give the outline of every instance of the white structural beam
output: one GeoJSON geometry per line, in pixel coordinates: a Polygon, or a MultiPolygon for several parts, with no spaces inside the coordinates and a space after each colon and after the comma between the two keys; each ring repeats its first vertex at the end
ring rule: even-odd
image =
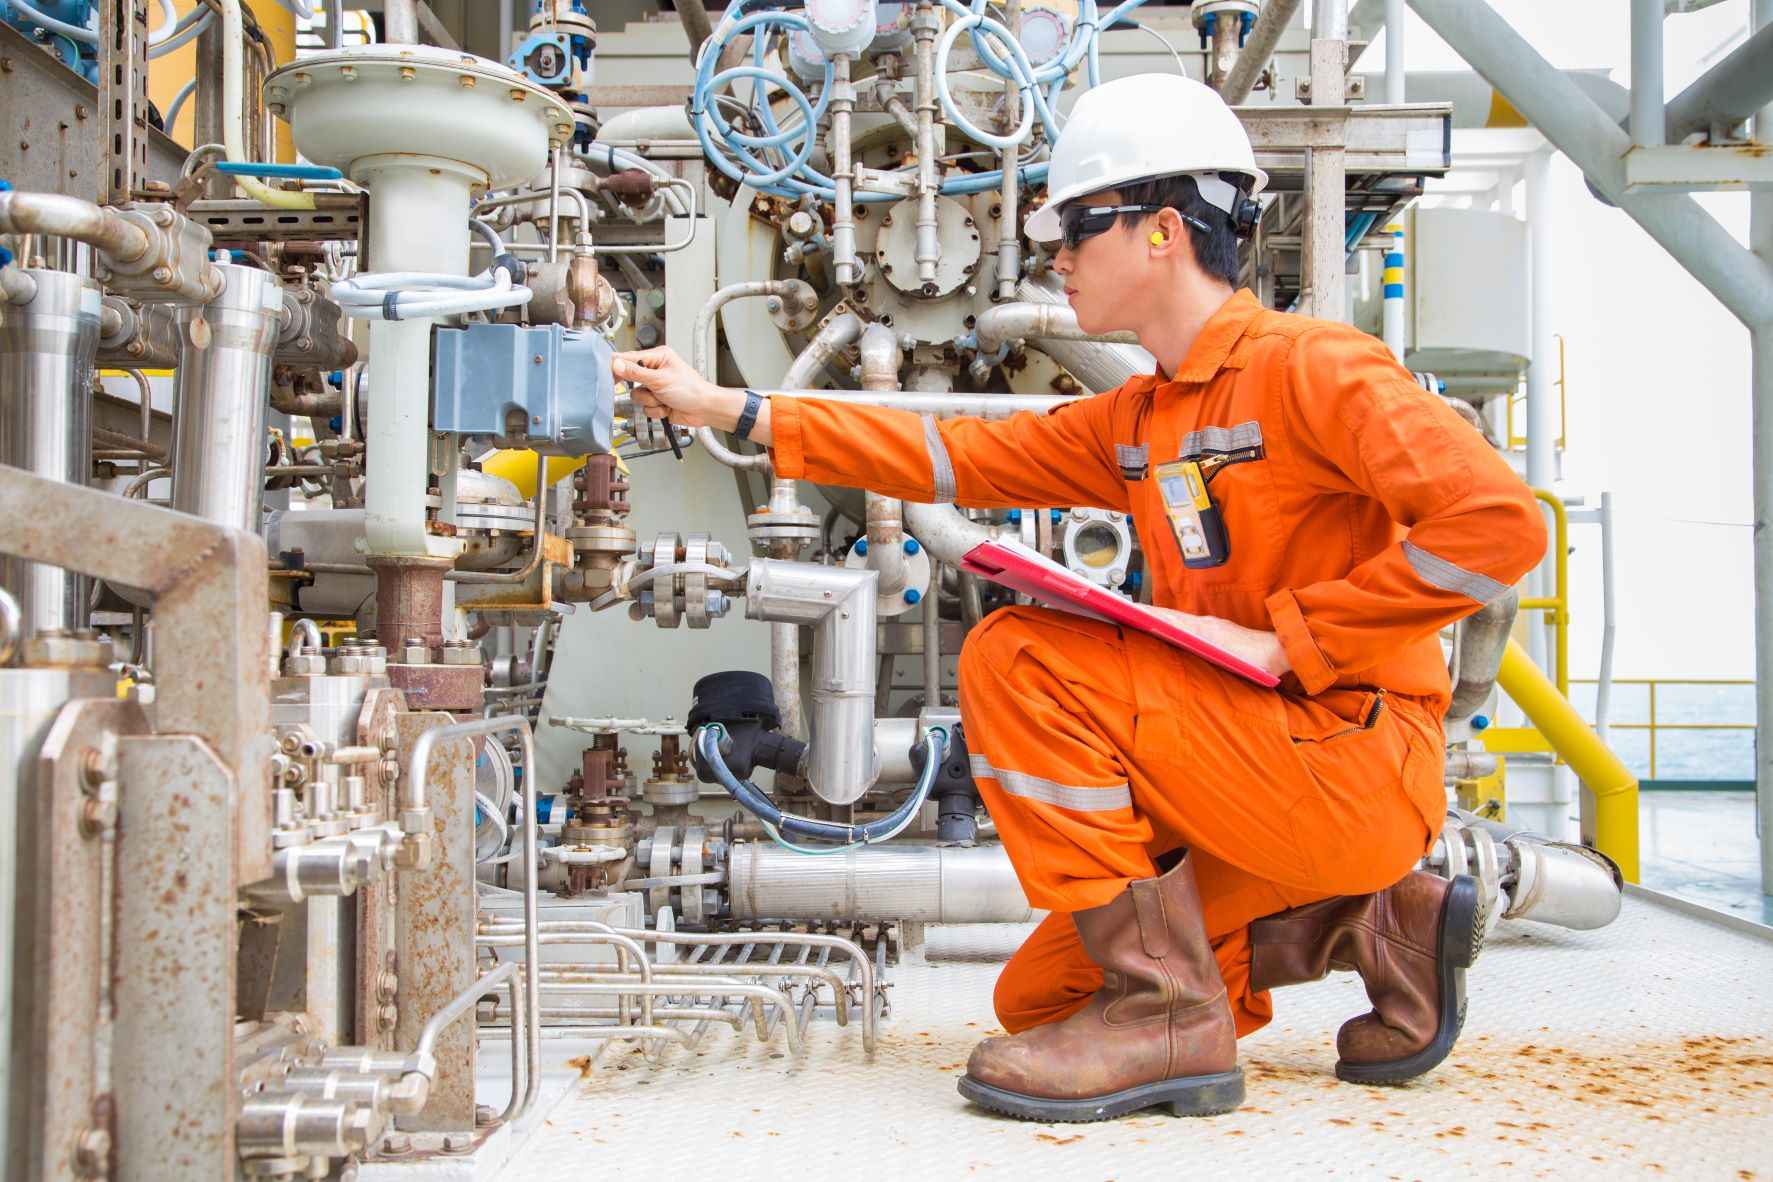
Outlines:
{"type": "MultiPolygon", "coordinates": [[[[1307,149],[1305,179],[1307,210],[1301,311],[1324,320],[1348,320],[1346,277],[1346,150],[1342,141],[1307,149]]],[[[1344,106],[1347,64],[1347,0],[1314,0],[1311,47],[1311,106],[1337,109],[1344,106]]]]}
{"type": "Polygon", "coordinates": [[[1633,148],[1624,159],[1624,192],[1630,195],[1671,192],[1773,189],[1773,154],[1761,143],[1729,146],[1685,145],[1641,146],[1633,148]]]}
{"type": "Polygon", "coordinates": [[[1631,0],[1631,137],[1636,146],[1661,146],[1665,141],[1663,10],[1661,0],[1631,0]]]}
{"type": "Polygon", "coordinates": [[[1773,318],[1773,265],[1742,247],[1728,231],[1690,197],[1683,195],[1627,195],[1624,157],[1631,147],[1629,136],[1568,77],[1551,67],[1490,5],[1479,0],[1409,0],[1412,8],[1586,175],[1593,184],[1621,207],[1747,325],[1757,326],[1773,318]]]}
{"type": "MultiPolygon", "coordinates": [[[[1756,587],[1756,648],[1757,716],[1756,772],[1763,894],[1773,894],[1773,320],[1765,320],[1751,329],[1753,356],[1754,567],[1756,587]]],[[[1773,269],[1773,192],[1759,191],[1751,195],[1750,244],[1763,264],[1773,269]]],[[[1753,24],[1760,33],[1773,27],[1773,0],[1753,0],[1753,24]]],[[[1773,144],[1773,103],[1767,104],[1756,117],[1756,135],[1761,144],[1773,144]]]]}
{"type": "MultiPolygon", "coordinates": [[[[1747,250],[1688,195],[1628,194],[1626,156],[1633,148],[1630,137],[1482,0],[1409,0],[1417,13],[1559,149],[1581,168],[1595,188],[1618,204],[1750,329],[1753,358],[1752,378],[1755,602],[1757,703],[1756,780],[1760,816],[1773,818],[1773,192],[1758,189],[1751,194],[1751,248],[1747,250]]],[[[1762,892],[1773,891],[1773,824],[1761,825],[1762,892]]],[[[1773,0],[1752,0],[1755,30],[1773,23],[1773,0]]],[[[1757,134],[1762,145],[1773,143],[1772,104],[1757,115],[1757,134]]]]}

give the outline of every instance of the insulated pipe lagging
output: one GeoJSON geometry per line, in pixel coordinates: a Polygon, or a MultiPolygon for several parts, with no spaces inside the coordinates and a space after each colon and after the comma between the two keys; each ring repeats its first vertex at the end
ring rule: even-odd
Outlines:
{"type": "Polygon", "coordinates": [[[917,922],[955,924],[1027,922],[1034,914],[1004,848],[998,844],[965,847],[895,844],[851,850],[838,856],[811,859],[763,842],[735,842],[728,860],[730,900],[735,920],[907,920],[917,922]]]}
{"type": "MultiPolygon", "coordinates": [[[[1098,393],[1116,388],[1136,376],[1156,372],[1156,357],[1137,344],[1096,342],[1068,340],[1062,337],[1048,337],[1035,342],[1036,347],[1070,371],[1087,390],[1098,393]]],[[[1024,280],[1017,289],[1020,299],[1032,303],[1067,306],[1063,290],[1054,287],[1054,277],[1050,275],[1040,280],[1024,280]]]]}
{"type": "Polygon", "coordinates": [[[1089,334],[1079,328],[1075,311],[1064,304],[1025,301],[997,305],[980,314],[976,319],[975,334],[981,352],[995,352],[1010,341],[1017,339],[1059,339],[1133,344],[1136,340],[1132,333],[1089,334]]]}
{"type": "Polygon", "coordinates": [[[933,560],[958,567],[967,552],[983,542],[993,540],[994,535],[986,526],[969,520],[953,505],[905,503],[904,508],[906,525],[910,532],[930,554],[933,560]]]}
{"type": "Polygon", "coordinates": [[[874,749],[874,721],[877,572],[759,558],[751,563],[746,584],[746,608],[748,618],[814,627],[813,672],[810,705],[812,741],[807,754],[805,775],[816,794],[832,804],[850,804],[864,795],[878,779],[879,768],[874,749]]]}
{"type": "Polygon", "coordinates": [[[1460,622],[1457,629],[1456,682],[1445,718],[1449,722],[1458,722],[1471,717],[1483,704],[1494,686],[1518,609],[1518,592],[1511,587],[1504,595],[1481,608],[1460,622]]]}

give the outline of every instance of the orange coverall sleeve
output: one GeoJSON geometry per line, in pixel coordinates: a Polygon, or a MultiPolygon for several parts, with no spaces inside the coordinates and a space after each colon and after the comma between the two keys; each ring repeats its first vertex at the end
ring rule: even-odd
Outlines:
{"type": "Polygon", "coordinates": [[[1063,405],[1046,415],[1023,411],[1001,421],[970,418],[939,420],[930,415],[832,401],[775,396],[771,400],[774,463],[778,476],[863,489],[919,503],[953,503],[976,508],[1087,506],[1129,511],[1128,494],[1115,455],[1111,426],[1115,391],[1063,405]]]}
{"type": "Polygon", "coordinates": [[[1299,336],[1277,385],[1294,466],[1310,484],[1328,493],[1364,494],[1379,500],[1406,536],[1361,562],[1344,578],[1278,591],[1265,601],[1276,631],[1307,694],[1321,692],[1342,675],[1356,672],[1500,597],[1541,560],[1546,548],[1546,529],[1533,494],[1489,443],[1449,407],[1414,383],[1379,339],[1349,330],[1323,327],[1299,336]]]}

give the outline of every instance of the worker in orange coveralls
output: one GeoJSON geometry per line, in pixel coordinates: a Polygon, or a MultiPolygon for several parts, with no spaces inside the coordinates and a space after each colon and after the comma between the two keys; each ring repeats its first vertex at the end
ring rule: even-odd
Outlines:
{"type": "Polygon", "coordinates": [[[1283,679],[1279,691],[1263,688],[1145,634],[1037,607],[1001,608],[972,631],[960,656],[960,703],[975,779],[1030,902],[1050,914],[1004,969],[994,1003],[1008,1034],[975,1049],[959,1090],[976,1105],[1041,1121],[1099,1120],[1158,1105],[1187,1116],[1231,1110],[1244,1098],[1235,1040],[1270,1021],[1270,989],[1349,969],[1362,975],[1373,1009],[1340,1028],[1338,1075],[1353,1082],[1400,1083],[1444,1060],[1464,1022],[1464,973],[1483,939],[1476,883],[1415,871],[1445,817],[1443,714],[1451,696],[1438,631],[1503,594],[1543,556],[1546,532],[1530,492],[1476,430],[1411,379],[1381,342],[1346,325],[1270,311],[1237,284],[1239,230],[1264,179],[1237,118],[1210,89],[1178,76],[1143,75],[1102,84],[1082,95],[1051,159],[1048,201],[1025,224],[1030,238],[1062,241],[1053,264],[1084,332],[1134,331],[1161,371],[1053,411],[988,422],[717,388],[665,347],[620,355],[614,367],[646,414],[733,432],[772,447],[776,475],[967,507],[1100,506],[1132,515],[1156,604],[1183,625],[1283,679]]]}

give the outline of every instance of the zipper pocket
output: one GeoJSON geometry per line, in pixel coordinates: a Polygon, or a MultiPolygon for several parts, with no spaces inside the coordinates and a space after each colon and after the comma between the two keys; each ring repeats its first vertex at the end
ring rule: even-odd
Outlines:
{"type": "Polygon", "coordinates": [[[1382,718],[1385,706],[1385,690],[1379,689],[1374,692],[1373,704],[1365,713],[1359,723],[1350,725],[1333,733],[1313,738],[1302,739],[1296,737],[1292,740],[1296,743],[1328,743],[1372,730],[1382,718]]]}

